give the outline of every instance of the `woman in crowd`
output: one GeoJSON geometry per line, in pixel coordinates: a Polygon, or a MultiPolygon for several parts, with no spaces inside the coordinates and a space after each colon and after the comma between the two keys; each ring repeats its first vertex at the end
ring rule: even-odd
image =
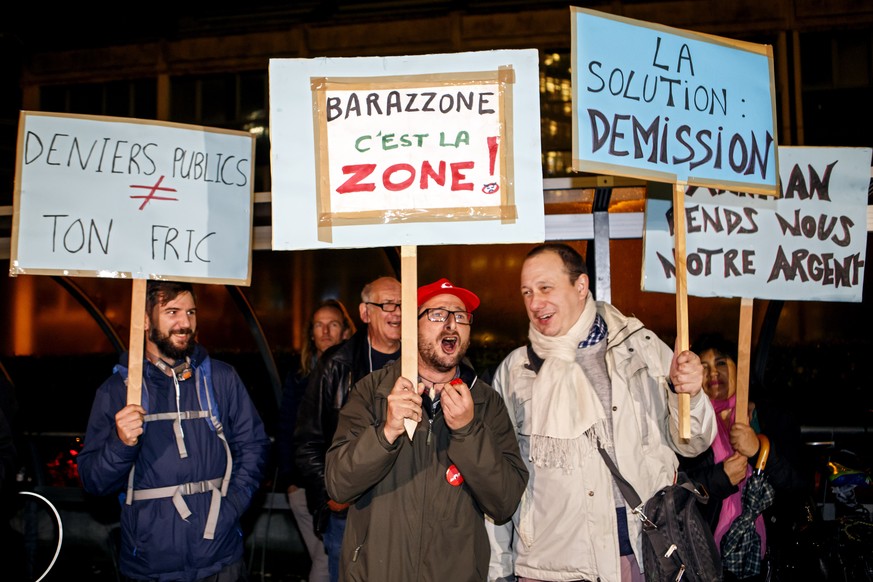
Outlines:
{"type": "MultiPolygon", "coordinates": [[[[681,458],[681,467],[691,478],[704,486],[710,497],[709,503],[700,507],[701,511],[708,520],[718,547],[733,522],[742,512],[742,489],[757,462],[760,449],[759,432],[767,436],[770,446],[764,473],[766,479],[776,490],[774,506],[767,510],[767,515],[777,516],[777,505],[785,506],[797,502],[812,483],[801,472],[802,443],[799,428],[786,413],[780,412],[786,406],[759,406],[753,401],[748,401],[748,417],[743,419],[736,418],[737,382],[736,347],[718,334],[702,336],[693,343],[692,350],[699,355],[704,368],[704,389],[712,403],[718,418],[718,434],[710,449],[696,458],[681,458]]],[[[768,545],[767,534],[776,532],[778,520],[770,520],[774,527],[765,526],[765,515],[759,515],[755,521],[755,528],[761,539],[761,560],[765,557],[768,545]]],[[[735,579],[726,570],[726,580],[735,579]]],[[[762,567],[762,580],[765,571],[762,567]]]]}

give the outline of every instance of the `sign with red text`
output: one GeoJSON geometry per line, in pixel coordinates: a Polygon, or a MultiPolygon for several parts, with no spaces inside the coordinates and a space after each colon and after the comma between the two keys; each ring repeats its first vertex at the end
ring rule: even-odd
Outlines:
{"type": "Polygon", "coordinates": [[[31,274],[157,279],[249,285],[251,274],[254,138],[248,133],[142,120],[32,112],[22,112],[19,127],[10,275],[31,274]]]}
{"type": "Polygon", "coordinates": [[[778,176],[773,58],[772,47],[687,31],[580,8],[571,8],[573,111],[573,168],[580,171],[629,176],[670,183],[684,182],[698,186],[729,188],[775,196],[778,176]]]}
{"type": "Polygon", "coordinates": [[[544,237],[537,52],[531,50],[381,58],[326,59],[273,59],[270,66],[273,249],[282,249],[542,241],[544,237]]]}
{"type": "MultiPolygon", "coordinates": [[[[865,148],[780,147],[781,198],[694,187],[688,188],[685,201],[688,293],[697,296],[737,297],[784,300],[818,300],[861,302],[867,243],[867,201],[872,149],[865,148]]],[[[675,264],[673,259],[672,200],[667,196],[660,198],[650,192],[647,200],[644,235],[643,290],[675,293],[675,264]]]]}

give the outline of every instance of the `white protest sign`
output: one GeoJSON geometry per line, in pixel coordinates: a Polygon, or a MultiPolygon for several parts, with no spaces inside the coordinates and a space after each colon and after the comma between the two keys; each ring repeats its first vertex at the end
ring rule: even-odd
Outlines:
{"type": "Polygon", "coordinates": [[[273,250],[417,245],[540,242],[544,237],[537,50],[519,50],[420,56],[323,59],[273,59],[270,64],[273,250]]]}
{"type": "Polygon", "coordinates": [[[249,133],[131,119],[23,112],[20,120],[10,274],[44,274],[105,277],[164,278],[194,282],[217,282],[250,285],[253,193],[252,183],[254,140],[249,133]]]}
{"type": "MultiPolygon", "coordinates": [[[[697,296],[740,297],[783,300],[816,300],[861,302],[867,238],[866,216],[871,157],[871,148],[780,147],[781,199],[699,188],[689,188],[685,200],[687,251],[688,293],[697,296]]],[[[643,285],[644,291],[673,292],[675,287],[672,235],[672,204],[669,199],[654,197],[651,192],[647,200],[644,239],[643,285]]]]}
{"type": "Polygon", "coordinates": [[[671,183],[679,181],[697,185],[740,189],[744,191],[775,195],[777,179],[776,118],[772,47],[692,32],[579,8],[572,8],[573,160],[575,170],[636,177],[671,183]]]}

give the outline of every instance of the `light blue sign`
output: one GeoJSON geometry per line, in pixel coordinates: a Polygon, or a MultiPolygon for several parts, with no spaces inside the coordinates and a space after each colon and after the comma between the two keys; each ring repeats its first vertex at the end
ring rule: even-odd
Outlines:
{"type": "Polygon", "coordinates": [[[10,275],[51,275],[151,279],[165,278],[182,281],[250,285],[251,274],[254,138],[250,133],[139,119],[24,111],[20,117],[14,216],[12,229],[10,275]]]}
{"type": "MultiPolygon", "coordinates": [[[[781,194],[779,198],[758,196],[722,190],[690,187],[685,196],[687,285],[688,294],[701,297],[738,297],[781,300],[862,302],[867,243],[867,203],[871,156],[871,148],[836,148],[780,147],[781,194]]],[[[676,275],[674,256],[673,211],[671,200],[650,192],[647,199],[644,235],[643,290],[674,294],[676,275]]]]}
{"type": "Polygon", "coordinates": [[[778,175],[772,48],[619,17],[584,9],[572,8],[574,170],[638,177],[652,180],[734,188],[761,194],[775,194],[778,175]]]}

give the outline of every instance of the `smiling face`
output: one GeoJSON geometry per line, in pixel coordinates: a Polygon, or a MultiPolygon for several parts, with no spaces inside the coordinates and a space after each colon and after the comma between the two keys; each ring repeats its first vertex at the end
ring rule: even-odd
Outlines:
{"type": "Polygon", "coordinates": [[[535,329],[545,336],[554,337],[565,335],[579,318],[584,309],[588,293],[588,276],[583,274],[574,281],[570,281],[570,276],[560,256],[551,250],[527,258],[523,265],[521,275],[521,291],[529,318],[535,329]]]}
{"type": "Polygon", "coordinates": [[[736,364],[733,359],[712,349],[707,349],[699,356],[704,369],[704,390],[711,400],[727,400],[736,393],[736,381],[737,375],[736,364]]]}
{"type": "MultiPolygon", "coordinates": [[[[435,381],[447,381],[451,379],[457,366],[464,356],[470,344],[471,325],[457,323],[453,314],[450,314],[444,322],[433,322],[425,315],[418,319],[418,358],[421,375],[435,381]]],[[[418,313],[422,314],[427,308],[440,308],[452,311],[466,311],[467,307],[459,298],[451,294],[441,294],[433,297],[419,307],[418,313]]]]}
{"type": "Polygon", "coordinates": [[[184,291],[165,303],[155,305],[151,314],[146,317],[145,327],[148,332],[147,343],[151,352],[156,352],[164,358],[170,361],[180,360],[192,353],[194,348],[194,336],[196,332],[196,305],[193,297],[190,292],[184,291]]]}
{"type": "Polygon", "coordinates": [[[369,294],[360,305],[360,316],[362,321],[368,325],[368,332],[370,341],[373,348],[380,352],[389,354],[395,352],[400,347],[401,329],[401,311],[399,307],[390,312],[385,311],[376,304],[394,303],[400,305],[402,295],[400,282],[390,277],[383,277],[370,284],[369,294]]]}

